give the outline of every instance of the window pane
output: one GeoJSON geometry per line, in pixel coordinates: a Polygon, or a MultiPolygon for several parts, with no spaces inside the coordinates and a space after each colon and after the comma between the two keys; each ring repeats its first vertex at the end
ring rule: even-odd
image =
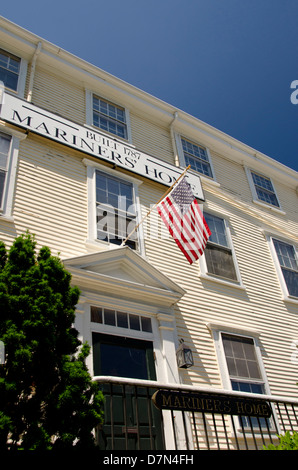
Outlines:
{"type": "Polygon", "coordinates": [[[91,322],[102,323],[102,309],[97,307],[91,307],[91,322]]]}
{"type": "Polygon", "coordinates": [[[207,223],[212,233],[209,239],[209,241],[217,244],[223,246],[228,247],[228,241],[227,241],[225,224],[224,220],[218,217],[205,213],[204,212],[204,216],[207,223]]]}
{"type": "Polygon", "coordinates": [[[148,332],[152,332],[152,330],[151,319],[146,317],[141,317],[141,321],[142,331],[148,332]]]}
{"type": "MultiPolygon", "coordinates": [[[[96,171],[96,191],[97,213],[97,238],[101,240],[106,240],[119,245],[127,236],[132,230],[135,225],[136,214],[134,209],[133,200],[133,185],[112,176],[96,171]]],[[[136,249],[137,232],[132,235],[131,240],[127,240],[127,246],[130,242],[130,247],[136,249]]]]}
{"type": "MultiPolygon", "coordinates": [[[[232,380],[232,389],[236,391],[246,392],[251,393],[263,394],[265,393],[263,384],[253,383],[239,382],[232,380]]],[[[250,417],[250,419],[244,416],[239,417],[239,419],[242,423],[243,427],[250,427],[251,425],[257,429],[262,428],[267,429],[271,427],[271,423],[270,419],[250,417]]]]}
{"type": "Polygon", "coordinates": [[[0,170],[0,207],[2,206],[2,202],[4,186],[5,182],[6,173],[4,171],[0,170]]]}
{"type": "Polygon", "coordinates": [[[251,173],[257,194],[258,198],[259,199],[267,203],[278,207],[279,206],[277,198],[272,184],[270,179],[258,174],[251,172],[251,173]]]}
{"type": "Polygon", "coordinates": [[[102,129],[118,136],[122,138],[127,139],[127,129],[125,115],[125,109],[120,107],[100,98],[93,96],[93,124],[98,127],[102,129]]]}
{"type": "Polygon", "coordinates": [[[253,179],[255,184],[264,189],[266,189],[272,192],[274,191],[273,188],[272,184],[269,178],[266,178],[262,176],[255,173],[252,173],[253,179]]]}
{"type": "Polygon", "coordinates": [[[287,287],[290,296],[291,295],[297,297],[298,297],[298,272],[294,272],[286,269],[282,269],[282,270],[287,287]]]}
{"type": "Polygon", "coordinates": [[[10,146],[11,141],[11,137],[7,135],[3,134],[0,133],[0,168],[3,170],[5,170],[7,166],[7,163],[10,146]]]}
{"type": "Polygon", "coordinates": [[[274,193],[271,193],[256,187],[257,194],[259,199],[269,204],[277,206],[279,205],[277,199],[277,198],[274,193]]]}
{"type": "Polygon", "coordinates": [[[0,50],[0,81],[3,81],[4,85],[9,88],[16,91],[17,89],[18,79],[20,67],[20,62],[21,62],[19,58],[12,55],[1,49],[0,50]]]}
{"type": "Polygon", "coordinates": [[[289,295],[294,295],[292,296],[298,297],[298,264],[295,249],[293,245],[287,244],[278,240],[273,239],[273,241],[278,258],[282,271],[289,295]]]}
{"type": "Polygon", "coordinates": [[[130,328],[134,330],[140,330],[140,325],[139,316],[130,314],[129,316],[130,328]]]}
{"type": "Polygon", "coordinates": [[[278,257],[281,266],[287,268],[292,269],[296,271],[298,271],[298,263],[296,259],[295,252],[295,250],[293,246],[277,240],[273,239],[274,244],[278,257]]]}
{"type": "Polygon", "coordinates": [[[128,328],[128,318],[127,313],[123,312],[117,312],[117,326],[120,327],[124,328],[128,328]]]}
{"type": "Polygon", "coordinates": [[[108,344],[100,344],[101,364],[101,374],[110,376],[125,377],[144,379],[148,379],[147,363],[146,358],[146,350],[118,345],[108,344]]]}
{"type": "Polygon", "coordinates": [[[225,354],[230,376],[248,378],[261,379],[261,374],[259,368],[258,361],[256,356],[254,343],[252,339],[248,338],[239,337],[232,335],[223,334],[222,337],[225,354]]]}
{"type": "Polygon", "coordinates": [[[115,315],[115,311],[111,310],[104,309],[104,323],[107,325],[116,326],[115,315]]]}
{"type": "Polygon", "coordinates": [[[207,244],[205,251],[205,256],[207,267],[208,273],[216,275],[225,278],[236,281],[237,280],[237,276],[232,255],[231,250],[224,249],[210,244],[207,244]]]}
{"type": "Polygon", "coordinates": [[[192,169],[201,173],[207,176],[212,177],[212,173],[210,164],[208,156],[206,149],[189,141],[185,139],[181,138],[182,146],[184,154],[184,157],[186,165],[191,165],[192,169]]]}

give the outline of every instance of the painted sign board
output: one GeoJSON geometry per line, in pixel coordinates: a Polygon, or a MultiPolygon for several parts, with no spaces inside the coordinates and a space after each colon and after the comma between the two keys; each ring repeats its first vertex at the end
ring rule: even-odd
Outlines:
{"type": "MultiPolygon", "coordinates": [[[[82,126],[38,107],[26,101],[12,95],[4,93],[1,106],[0,119],[37,134],[63,144],[92,156],[101,160],[107,161],[117,166],[170,187],[182,173],[183,169],[175,166],[139,151],[132,146],[116,139],[103,134],[99,132],[92,127],[82,126]]],[[[194,196],[200,200],[204,201],[204,196],[199,175],[189,172],[186,175],[188,181],[191,186],[194,196]]]]}
{"type": "Polygon", "coordinates": [[[235,396],[199,393],[195,392],[180,392],[164,390],[158,390],[152,397],[153,402],[157,408],[164,410],[189,411],[231,415],[256,417],[263,418],[269,418],[272,412],[270,407],[266,401],[253,398],[247,398],[235,396]]]}

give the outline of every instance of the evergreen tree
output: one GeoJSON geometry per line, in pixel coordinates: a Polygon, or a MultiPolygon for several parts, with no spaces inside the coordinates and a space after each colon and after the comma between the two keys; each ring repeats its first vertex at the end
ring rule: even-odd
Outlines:
{"type": "Polygon", "coordinates": [[[5,363],[0,366],[0,449],[57,449],[88,447],[92,448],[95,444],[92,432],[95,426],[102,422],[102,405],[103,397],[97,384],[93,383],[85,363],[90,350],[87,344],[82,345],[78,338],[78,332],[73,326],[75,315],[75,308],[80,294],[78,288],[70,286],[71,276],[64,268],[60,259],[51,255],[49,248],[44,247],[36,255],[36,243],[33,237],[29,233],[16,238],[8,254],[3,243],[0,241],[0,339],[5,345],[5,363]]]}

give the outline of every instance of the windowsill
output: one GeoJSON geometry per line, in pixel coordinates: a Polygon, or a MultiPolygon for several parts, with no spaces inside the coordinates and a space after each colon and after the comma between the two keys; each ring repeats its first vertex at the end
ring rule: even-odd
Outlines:
{"type": "Polygon", "coordinates": [[[298,298],[293,296],[284,296],[283,299],[286,302],[292,303],[297,305],[298,303],[298,298]]]}
{"type": "Polygon", "coordinates": [[[280,208],[272,206],[268,204],[262,202],[258,200],[254,199],[253,202],[263,208],[265,208],[273,211],[281,215],[286,215],[286,212],[282,211],[280,208]]]}
{"type": "Polygon", "coordinates": [[[198,172],[196,172],[200,177],[200,178],[204,184],[211,185],[211,186],[220,187],[220,183],[219,183],[213,179],[207,177],[198,172]]]}
{"type": "Polygon", "coordinates": [[[14,223],[14,218],[13,216],[9,216],[1,213],[1,210],[0,212],[0,220],[3,221],[11,223],[14,223]]]}
{"type": "Polygon", "coordinates": [[[86,247],[97,249],[100,247],[106,250],[115,247],[120,247],[120,245],[113,244],[106,241],[98,240],[97,239],[93,240],[88,239],[85,241],[86,247]]]}
{"type": "Polygon", "coordinates": [[[234,288],[242,290],[246,290],[246,288],[243,284],[236,281],[235,282],[227,280],[228,279],[218,278],[216,277],[211,275],[205,274],[201,274],[200,273],[199,278],[213,282],[234,288]]]}
{"type": "MultiPolygon", "coordinates": [[[[86,239],[85,244],[87,248],[99,250],[97,249],[101,248],[107,250],[119,248],[122,246],[119,244],[112,243],[105,241],[95,239],[97,240],[94,240],[86,239]]],[[[139,253],[139,251],[137,248],[132,250],[136,252],[139,253]]],[[[128,245],[124,244],[123,247],[128,246],[128,245]]]]}

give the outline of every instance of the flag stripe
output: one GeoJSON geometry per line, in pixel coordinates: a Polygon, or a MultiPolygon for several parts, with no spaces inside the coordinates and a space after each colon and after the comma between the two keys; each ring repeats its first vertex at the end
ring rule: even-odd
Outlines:
{"type": "Polygon", "coordinates": [[[157,209],[170,234],[174,239],[180,249],[191,264],[201,256],[211,234],[210,230],[205,220],[197,201],[191,192],[190,187],[186,181],[182,180],[177,186],[159,205],[157,209]]]}

